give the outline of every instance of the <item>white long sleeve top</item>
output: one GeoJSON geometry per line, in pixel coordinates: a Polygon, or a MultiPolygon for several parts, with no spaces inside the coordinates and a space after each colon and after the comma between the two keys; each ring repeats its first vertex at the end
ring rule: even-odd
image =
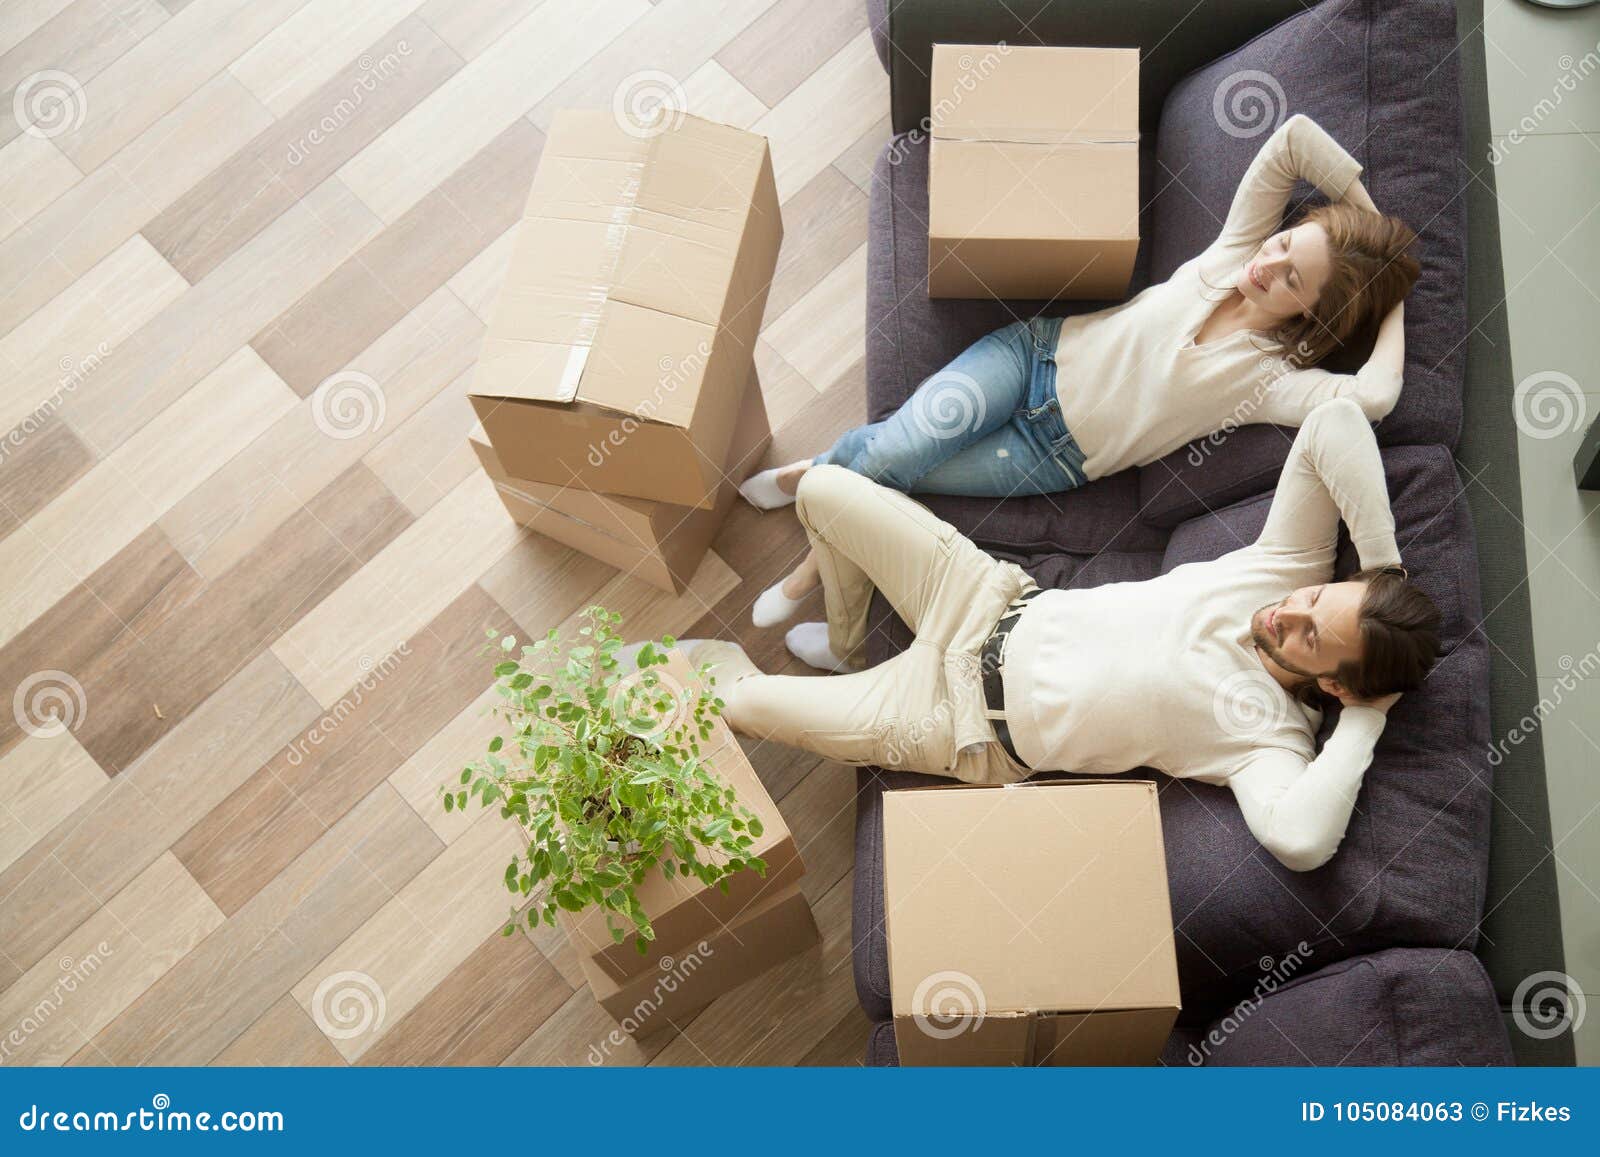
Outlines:
{"type": "Polygon", "coordinates": [[[1156,578],[1077,590],[1046,590],[1029,603],[1007,641],[1003,674],[1006,715],[1019,756],[1034,769],[1110,775],[1145,766],[1233,789],[1252,833],[1291,870],[1310,870],[1328,861],[1343,837],[1367,766],[1387,718],[1381,710],[1347,706],[1319,755],[1314,748],[1322,713],[1301,705],[1268,674],[1255,649],[1250,626],[1253,613],[1299,588],[1331,580],[1341,514],[1365,568],[1399,562],[1382,465],[1372,430],[1359,405],[1347,398],[1328,402],[1311,412],[1298,432],[1259,539],[1212,561],[1186,564],[1156,578]]]}
{"type": "Polygon", "coordinates": [[[1240,268],[1279,227],[1297,180],[1303,178],[1337,201],[1361,172],[1361,166],[1313,120],[1297,114],[1284,122],[1262,146],[1241,181],[1220,234],[1202,254],[1179,267],[1167,281],[1150,287],[1118,307],[1065,319],[1056,348],[1057,389],[1064,421],[1085,455],[1084,473],[1091,479],[1155,460],[1193,439],[1233,426],[1264,422],[1297,427],[1314,407],[1337,396],[1353,398],[1374,422],[1390,412],[1402,391],[1400,375],[1371,363],[1352,375],[1295,366],[1263,336],[1248,330],[1199,345],[1194,339],[1240,268]]]}

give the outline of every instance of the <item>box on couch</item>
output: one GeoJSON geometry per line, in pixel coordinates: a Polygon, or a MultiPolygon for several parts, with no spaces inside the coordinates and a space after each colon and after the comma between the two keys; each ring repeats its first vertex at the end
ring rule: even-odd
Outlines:
{"type": "Polygon", "coordinates": [[[758,135],[683,114],[666,114],[651,130],[626,129],[608,112],[564,111],[553,121],[468,394],[509,476],[554,485],[576,484],[595,491],[709,509],[715,507],[742,397],[753,374],[753,352],[783,231],[767,141],[758,135]]]}
{"type": "Polygon", "coordinates": [[[737,497],[737,485],[760,464],[771,439],[763,398],[753,379],[747,389],[723,469],[724,476],[711,509],[675,505],[646,499],[606,495],[573,486],[561,486],[509,476],[496,448],[490,444],[480,424],[468,438],[481,466],[494,481],[501,500],[516,521],[581,552],[630,573],[663,590],[681,594],[690,581],[737,497]]]}
{"type": "MultiPolygon", "coordinates": [[[[747,869],[725,878],[726,889],[705,887],[697,878],[680,872],[669,878],[656,869],[636,888],[636,895],[656,935],[645,954],[638,953],[631,933],[616,943],[609,932],[605,911],[594,906],[575,913],[563,911],[557,915],[587,972],[597,972],[622,985],[660,971],[663,958],[678,956],[703,940],[719,936],[753,914],[763,904],[785,895],[806,872],[796,841],[725,720],[715,718],[710,736],[700,741],[702,758],[736,795],[739,803],[760,818],[763,830],[749,851],[767,863],[764,876],[747,869]]],[[[666,666],[652,668],[686,688],[697,678],[689,661],[679,652],[672,652],[666,666]]],[[[752,954],[732,975],[734,983],[767,968],[773,962],[752,954]]],[[[732,946],[724,954],[724,963],[735,954],[732,946]]]]}
{"type": "Polygon", "coordinates": [[[1138,101],[1139,53],[1134,49],[935,44],[932,57],[929,195],[929,296],[933,298],[1118,299],[1126,294],[1139,244],[1138,101]]]}
{"type": "Polygon", "coordinates": [[[1005,786],[960,785],[890,791],[883,796],[884,905],[895,1038],[902,1065],[1110,1065],[1152,1063],[1160,1054],[1181,1006],[1156,787],[1146,780],[1073,780],[1005,786]]]}

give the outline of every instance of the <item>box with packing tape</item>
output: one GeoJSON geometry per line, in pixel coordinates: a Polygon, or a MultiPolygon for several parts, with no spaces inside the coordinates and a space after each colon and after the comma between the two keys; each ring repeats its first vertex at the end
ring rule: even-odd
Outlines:
{"type": "MultiPolygon", "coordinates": [[[[558,915],[596,997],[618,1018],[652,993],[658,1006],[684,1010],[699,1006],[816,941],[816,927],[798,883],[806,870],[794,838],[726,722],[719,717],[701,746],[704,759],[737,796],[739,803],[760,818],[763,830],[749,851],[767,863],[764,875],[746,869],[725,878],[726,889],[707,886],[681,871],[670,878],[656,869],[636,888],[637,899],[649,918],[656,937],[641,955],[631,934],[616,942],[609,931],[605,911],[596,907],[558,915]]],[[[655,668],[687,688],[697,676],[682,653],[671,652],[667,666],[655,668]]]]}
{"type": "Polygon", "coordinates": [[[932,49],[929,185],[929,297],[938,298],[1118,299],[1126,294],[1139,244],[1138,53],[1136,49],[939,44],[932,49]]]}
{"type": "Polygon", "coordinates": [[[737,484],[761,465],[771,438],[761,392],[753,380],[744,397],[712,509],[596,493],[576,486],[563,486],[512,477],[506,470],[497,448],[490,444],[480,424],[468,437],[482,468],[493,479],[502,502],[516,521],[579,551],[625,571],[660,589],[680,594],[689,583],[737,497],[737,484]]]}
{"type": "Polygon", "coordinates": [[[895,1038],[903,1065],[1123,1065],[1155,1062],[1181,1007],[1156,785],[1141,780],[1070,780],[1005,786],[954,786],[892,791],[884,794],[884,900],[895,1038]]]}
{"type": "Polygon", "coordinates": [[[648,131],[623,126],[608,112],[563,111],[551,126],[468,394],[509,477],[706,509],[715,507],[744,394],[753,377],[753,352],[783,232],[767,141],[762,136],[679,113],[664,112],[648,131]]]}

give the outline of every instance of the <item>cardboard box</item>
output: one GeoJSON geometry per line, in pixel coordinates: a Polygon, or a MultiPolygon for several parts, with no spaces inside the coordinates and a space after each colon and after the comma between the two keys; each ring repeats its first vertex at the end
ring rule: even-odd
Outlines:
{"type": "Polygon", "coordinates": [[[509,476],[496,449],[489,443],[480,424],[468,437],[484,471],[493,479],[502,501],[514,520],[586,554],[632,574],[661,589],[680,594],[689,583],[737,497],[737,484],[761,465],[771,438],[761,391],[753,381],[746,392],[714,507],[708,510],[634,498],[604,495],[573,486],[563,487],[509,476]]]}
{"type": "Polygon", "coordinates": [[[678,1026],[716,998],[821,940],[808,900],[795,884],[757,905],[725,931],[681,947],[674,955],[660,957],[655,967],[619,983],[590,958],[580,956],[580,967],[597,1001],[630,1035],[639,1036],[678,1026]]]}
{"type": "MultiPolygon", "coordinates": [[[[604,910],[592,906],[576,913],[562,912],[558,916],[577,952],[618,983],[656,971],[662,957],[675,956],[685,946],[719,934],[761,903],[787,891],[804,875],[805,868],[794,839],[776,805],[760,781],[726,722],[718,717],[710,737],[700,742],[703,756],[723,781],[734,789],[741,804],[760,818],[764,830],[750,851],[768,864],[765,876],[746,869],[726,878],[727,891],[706,887],[693,877],[680,874],[668,879],[658,871],[647,877],[635,892],[652,924],[656,937],[645,954],[638,953],[630,929],[620,944],[612,941],[604,910]]],[[[655,667],[688,688],[695,679],[692,666],[681,653],[674,653],[666,667],[655,667]]]]}
{"type": "Polygon", "coordinates": [[[1115,299],[1125,296],[1138,248],[1138,51],[1134,49],[934,45],[932,66],[929,198],[929,295],[934,298],[1115,299]]]}
{"type": "Polygon", "coordinates": [[[610,112],[566,111],[552,123],[468,394],[509,476],[701,508],[714,507],[743,393],[753,374],[753,352],[783,231],[770,158],[764,137],[686,115],[674,117],[654,136],[626,132],[610,112]]]}
{"type": "Polygon", "coordinates": [[[900,1061],[906,1065],[1122,1065],[1154,1062],[1169,1035],[1180,1005],[1163,845],[1155,785],[1146,781],[1073,780],[1008,786],[954,786],[886,792],[884,799],[884,888],[892,1004],[900,1061]]]}

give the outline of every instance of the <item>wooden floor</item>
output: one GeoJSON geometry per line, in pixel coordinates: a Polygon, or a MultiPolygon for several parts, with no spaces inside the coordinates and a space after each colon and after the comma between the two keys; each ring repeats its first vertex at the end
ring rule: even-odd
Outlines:
{"type": "Polygon", "coordinates": [[[41,108],[35,134],[0,120],[0,424],[0,690],[15,707],[0,718],[0,1064],[174,1064],[858,1064],[865,1040],[848,965],[854,775],[794,751],[750,745],[751,756],[801,842],[823,943],[655,1038],[616,1047],[560,936],[501,938],[508,829],[496,814],[444,815],[433,791],[486,741],[484,625],[541,634],[595,600],[624,613],[629,633],[739,636],[768,670],[785,668],[781,634],[748,627],[752,599],[799,556],[802,539],[792,514],[735,511],[688,592],[674,598],[511,524],[468,451],[466,385],[545,130],[561,107],[610,107],[617,91],[659,72],[680,86],[691,111],[769,136],[787,230],[758,358],[779,461],[799,456],[861,418],[867,169],[887,134],[887,83],[854,0],[7,0],[0,7],[0,108],[41,108]],[[341,370],[366,375],[380,386],[384,410],[339,427],[316,390],[341,370]],[[351,1036],[333,997],[356,984],[382,1006],[351,1036]]]}

